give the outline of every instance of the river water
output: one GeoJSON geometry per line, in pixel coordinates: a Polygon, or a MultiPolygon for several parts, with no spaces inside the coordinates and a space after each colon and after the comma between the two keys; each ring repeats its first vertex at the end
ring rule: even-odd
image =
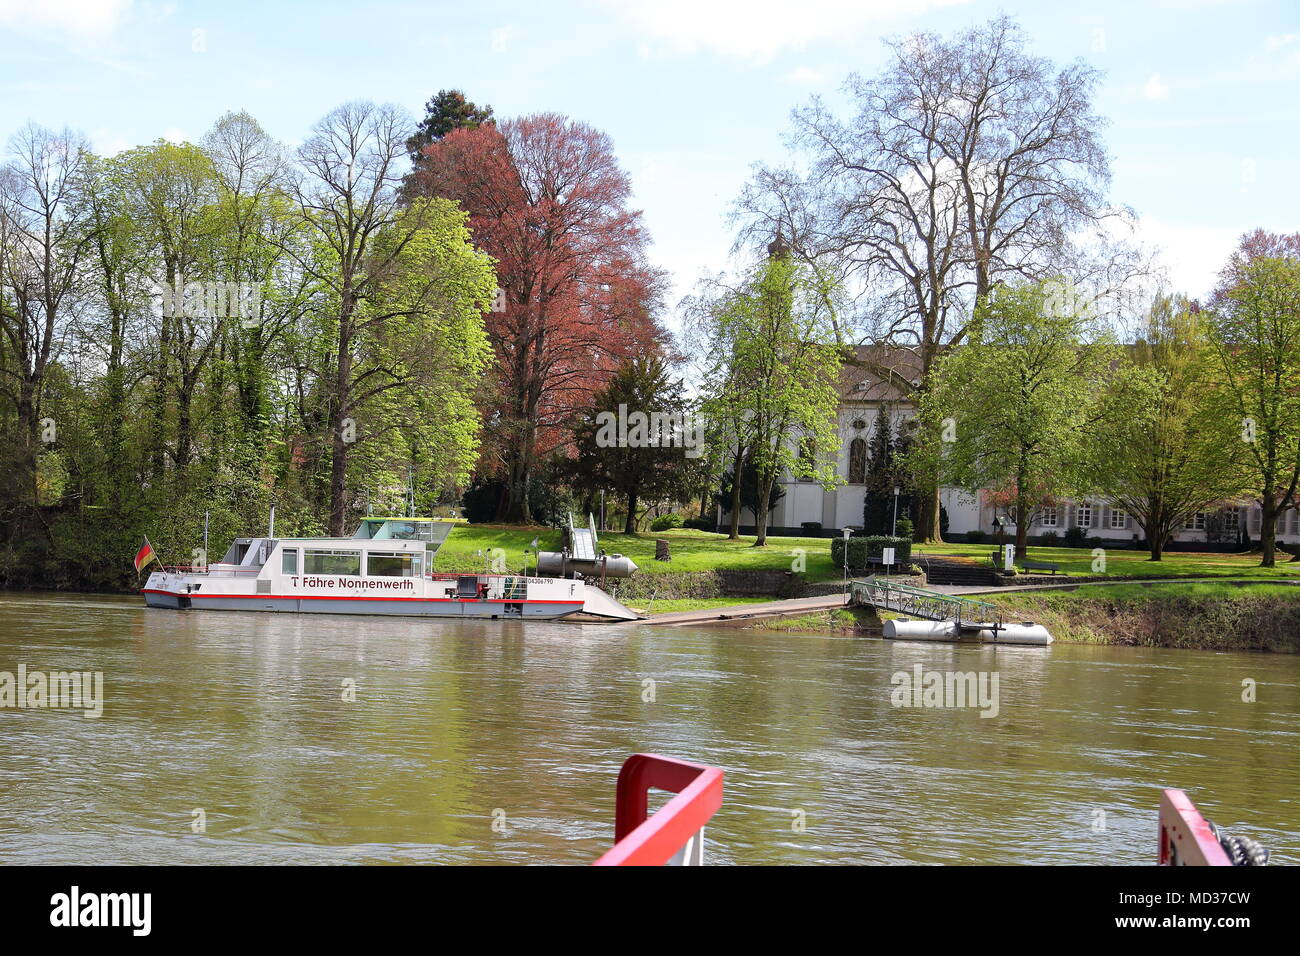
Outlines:
{"type": "Polygon", "coordinates": [[[132,597],[0,593],[0,672],[101,671],[104,713],[95,720],[69,709],[0,708],[0,863],[587,863],[612,840],[614,781],[623,758],[640,750],[722,766],[726,773],[724,804],[708,830],[707,861],[717,863],[1151,863],[1156,851],[1156,813],[1161,787],[1181,786],[1216,823],[1266,843],[1277,862],[1300,862],[1300,657],[1060,645],[1035,648],[890,643],[878,638],[735,630],[148,610],[132,597]],[[914,678],[916,665],[929,671],[997,674],[997,716],[983,717],[979,707],[894,707],[895,674],[914,678]],[[1256,681],[1255,702],[1243,702],[1243,681],[1256,681]]]}

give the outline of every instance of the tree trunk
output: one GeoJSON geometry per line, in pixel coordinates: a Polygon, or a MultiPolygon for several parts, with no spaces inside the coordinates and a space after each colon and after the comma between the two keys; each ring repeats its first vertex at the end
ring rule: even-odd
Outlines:
{"type": "Polygon", "coordinates": [[[733,482],[731,508],[731,520],[729,534],[729,540],[738,540],[741,508],[741,475],[744,459],[744,449],[742,448],[736,454],[733,465],[733,482]]]}
{"type": "Polygon", "coordinates": [[[628,493],[627,514],[625,521],[624,534],[635,534],[637,530],[636,523],[636,514],[638,503],[638,495],[636,491],[632,491],[628,493]]]}
{"type": "Polygon", "coordinates": [[[39,507],[39,493],[37,481],[38,427],[35,396],[38,388],[30,379],[24,379],[20,386],[20,396],[18,404],[17,426],[19,434],[16,483],[22,497],[20,507],[29,504],[34,514],[39,507]],[[30,496],[30,502],[23,500],[30,496]]]}
{"type": "Polygon", "coordinates": [[[1147,538],[1151,562],[1161,562],[1164,544],[1164,537],[1160,522],[1153,519],[1149,523],[1143,524],[1142,529],[1147,538]]]}
{"type": "Polygon", "coordinates": [[[1028,503],[1025,494],[1019,489],[1023,488],[1023,483],[1018,481],[1018,489],[1016,503],[1016,528],[1015,539],[1016,557],[1022,560],[1027,558],[1028,507],[1028,503]]]}
{"type": "Polygon", "coordinates": [[[351,316],[352,310],[351,289],[345,288],[341,297],[341,309],[338,339],[338,366],[334,384],[334,394],[330,412],[330,420],[332,439],[332,452],[330,490],[330,513],[329,530],[330,536],[343,536],[346,517],[346,473],[349,445],[344,439],[343,428],[350,402],[351,370],[351,316]]]}
{"type": "Polygon", "coordinates": [[[766,507],[770,499],[771,493],[777,474],[773,472],[759,479],[758,512],[756,516],[756,539],[754,547],[764,547],[767,542],[767,532],[770,509],[766,507]]]}
{"type": "Polygon", "coordinates": [[[1262,552],[1261,567],[1275,567],[1277,504],[1273,494],[1268,494],[1262,502],[1260,539],[1262,552]]]}
{"type": "Polygon", "coordinates": [[[914,532],[917,541],[928,543],[942,543],[940,495],[940,490],[937,484],[931,487],[928,482],[918,493],[918,505],[914,532]]]}

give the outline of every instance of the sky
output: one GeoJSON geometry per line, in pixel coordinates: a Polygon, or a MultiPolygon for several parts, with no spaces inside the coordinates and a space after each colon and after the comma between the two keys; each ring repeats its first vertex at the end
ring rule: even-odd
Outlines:
{"type": "Polygon", "coordinates": [[[726,268],[734,233],[726,215],[756,162],[782,163],[791,110],[817,93],[848,115],[840,87],[850,73],[873,75],[887,62],[883,39],[919,30],[950,33],[1007,12],[1029,35],[1031,51],[1062,64],[1078,57],[1105,72],[1096,101],[1112,166],[1111,203],[1131,207],[1139,218],[1138,240],[1158,251],[1176,290],[1204,296],[1240,233],[1252,229],[1300,232],[1300,194],[1295,181],[1300,133],[1300,4],[1293,0],[1093,0],[1085,4],[935,0],[564,0],[514,3],[159,2],[151,0],[0,0],[0,141],[28,122],[83,131],[98,152],[109,154],[158,139],[197,140],[225,111],[246,109],[273,135],[292,147],[334,106],[356,98],[398,103],[417,118],[432,93],[455,87],[503,117],[551,110],[586,122],[610,134],[654,242],[652,259],[672,275],[674,304],[705,273],[726,268]]]}

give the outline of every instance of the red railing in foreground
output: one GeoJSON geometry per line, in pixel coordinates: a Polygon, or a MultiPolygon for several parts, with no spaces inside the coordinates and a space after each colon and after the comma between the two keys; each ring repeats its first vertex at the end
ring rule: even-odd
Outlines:
{"type": "Polygon", "coordinates": [[[723,803],[723,771],[717,768],[650,754],[634,754],[626,760],[619,774],[616,794],[615,845],[595,862],[599,866],[654,866],[666,864],[695,837],[694,852],[685,854],[702,860],[699,842],[705,825],[723,803]],[[673,792],[677,795],[654,814],[648,817],[648,791],[652,788],[673,792]]]}
{"type": "Polygon", "coordinates": [[[1159,847],[1158,864],[1163,865],[1232,866],[1231,862],[1210,827],[1184,791],[1176,789],[1166,789],[1162,792],[1159,814],[1159,847]]]}

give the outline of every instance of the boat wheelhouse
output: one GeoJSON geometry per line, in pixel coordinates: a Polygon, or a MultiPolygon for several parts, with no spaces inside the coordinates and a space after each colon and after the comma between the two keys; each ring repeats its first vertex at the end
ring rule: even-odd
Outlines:
{"type": "Polygon", "coordinates": [[[437,573],[433,560],[451,525],[424,519],[366,519],[350,538],[236,538],[221,561],[204,567],[168,568],[152,573],[142,590],[148,606],[175,609],[209,609],[521,619],[555,619],[580,614],[606,620],[636,620],[638,616],[599,588],[576,578],[535,577],[512,574],[437,573]]]}

